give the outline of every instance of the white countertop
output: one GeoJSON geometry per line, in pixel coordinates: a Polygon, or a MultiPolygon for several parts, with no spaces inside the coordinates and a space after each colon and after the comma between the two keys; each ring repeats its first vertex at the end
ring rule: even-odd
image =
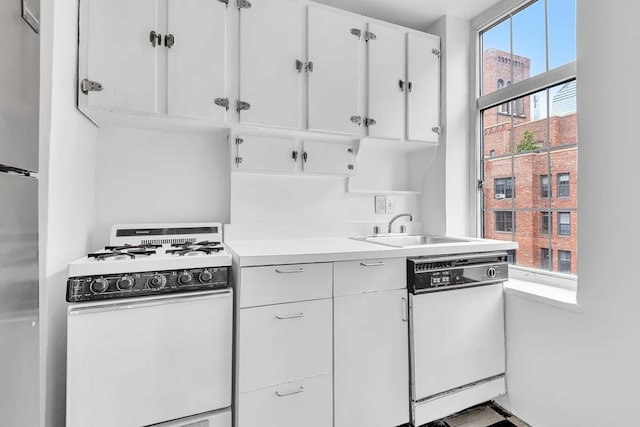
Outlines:
{"type": "Polygon", "coordinates": [[[267,265],[341,261],[384,258],[439,255],[517,249],[517,243],[497,240],[464,238],[470,241],[398,248],[356,240],[345,237],[334,237],[330,238],[282,239],[254,240],[235,240],[225,241],[227,248],[231,251],[235,261],[239,267],[262,266],[267,265]]]}

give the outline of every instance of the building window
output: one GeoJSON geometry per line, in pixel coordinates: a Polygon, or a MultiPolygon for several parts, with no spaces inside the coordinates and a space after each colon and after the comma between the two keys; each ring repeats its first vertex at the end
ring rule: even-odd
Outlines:
{"type": "Polygon", "coordinates": [[[571,253],[570,251],[558,250],[558,271],[560,272],[567,273],[571,273],[571,253]]]}
{"type": "MultiPolygon", "coordinates": [[[[577,88],[575,54],[575,16],[577,0],[528,0],[524,2],[498,2],[496,19],[477,18],[474,23],[479,38],[478,75],[472,77],[472,85],[478,82],[476,106],[479,139],[476,178],[489,185],[494,181],[494,192],[471,189],[477,197],[479,237],[519,242],[520,247],[514,266],[559,271],[558,259],[550,256],[559,252],[558,244],[562,243],[564,249],[578,247],[577,237],[570,224],[578,220],[576,203],[579,187],[577,168],[578,140],[577,127],[577,88]],[[511,194],[505,176],[511,179],[511,194]],[[509,202],[499,200],[510,196],[509,202]],[[516,181],[518,194],[516,199],[515,190],[516,181]],[[543,248],[546,256],[541,259],[543,248]]],[[[573,267],[578,264],[578,252],[572,249],[573,267]]]]}
{"type": "Polygon", "coordinates": [[[513,184],[513,178],[498,178],[494,179],[494,198],[499,199],[512,198],[513,196],[514,185],[513,184]]]}
{"type": "Polygon", "coordinates": [[[558,212],[558,235],[565,236],[571,236],[571,229],[570,212],[558,212]]]}
{"type": "Polygon", "coordinates": [[[495,230],[499,232],[513,232],[515,228],[515,220],[513,211],[495,211],[495,230]]]}
{"type": "Polygon", "coordinates": [[[559,198],[566,198],[570,197],[570,173],[562,173],[557,175],[557,181],[558,189],[557,194],[559,198]]]}
{"type": "Polygon", "coordinates": [[[516,250],[507,250],[507,261],[508,263],[513,265],[516,264],[516,250]]]}
{"type": "Polygon", "coordinates": [[[551,250],[547,248],[541,248],[540,251],[540,268],[544,270],[551,270],[551,262],[550,264],[551,256],[551,250]]]}
{"type": "Polygon", "coordinates": [[[540,175],[540,197],[543,198],[550,198],[551,196],[551,192],[550,179],[549,175],[540,175]]]}
{"type": "Polygon", "coordinates": [[[541,234],[543,234],[548,235],[551,228],[551,219],[552,217],[550,212],[541,212],[541,234]]]}

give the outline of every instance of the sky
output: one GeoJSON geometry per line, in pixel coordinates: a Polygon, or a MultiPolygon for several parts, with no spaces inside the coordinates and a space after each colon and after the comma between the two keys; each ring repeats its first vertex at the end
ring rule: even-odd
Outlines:
{"type": "MultiPolygon", "coordinates": [[[[547,70],[545,54],[545,43],[544,0],[538,0],[527,8],[514,15],[512,19],[513,33],[513,54],[531,58],[531,77],[547,70]]],[[[549,30],[549,70],[575,60],[575,0],[547,0],[549,30]]],[[[508,20],[485,32],[483,36],[483,47],[510,51],[510,22],[508,20]]]]}

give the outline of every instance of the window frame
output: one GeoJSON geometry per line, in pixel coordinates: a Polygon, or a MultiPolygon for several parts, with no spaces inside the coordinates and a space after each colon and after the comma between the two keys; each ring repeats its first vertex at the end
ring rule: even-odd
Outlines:
{"type": "Polygon", "coordinates": [[[558,228],[557,232],[558,236],[564,236],[568,237],[571,236],[571,212],[569,211],[559,211],[557,212],[558,220],[558,228]],[[561,221],[561,217],[564,217],[565,214],[568,219],[568,223],[564,223],[561,221]],[[565,230],[562,226],[566,226],[566,234],[561,231],[565,230]]]}
{"type": "Polygon", "coordinates": [[[571,197],[570,186],[570,176],[571,174],[567,172],[568,173],[558,173],[556,177],[557,183],[557,198],[559,198],[566,199],[571,197]],[[562,182],[561,181],[561,177],[563,177],[566,176],[567,178],[566,183],[562,182]],[[562,194],[561,188],[566,190],[566,195],[562,194]]]}
{"type": "MultiPolygon", "coordinates": [[[[512,233],[516,231],[515,211],[511,210],[494,210],[494,231],[501,233],[512,233]],[[503,214],[507,214],[507,213],[511,214],[511,221],[510,219],[511,226],[509,230],[505,229],[506,230],[498,230],[498,213],[503,214]]],[[[501,223],[507,224],[507,221],[503,219],[501,223]]]]}
{"type": "Polygon", "coordinates": [[[551,174],[541,174],[539,179],[540,185],[540,192],[539,197],[544,199],[551,198],[552,198],[552,187],[551,183],[552,179],[551,178],[551,174]],[[546,178],[546,184],[543,182],[546,178]],[[546,195],[544,194],[545,192],[545,187],[546,189],[546,195]]]}
{"type": "Polygon", "coordinates": [[[557,250],[558,264],[558,272],[568,274],[566,273],[571,274],[571,270],[572,264],[571,264],[572,253],[571,251],[563,250],[559,250],[561,249],[557,250]],[[568,263],[568,270],[561,270],[561,265],[566,265],[567,261],[568,263]],[[561,254],[568,254],[568,259],[561,259],[561,254]]]}
{"type": "Polygon", "coordinates": [[[515,179],[514,177],[504,177],[500,178],[494,178],[494,199],[510,199],[514,198],[514,193],[515,187],[514,183],[515,179]],[[500,193],[497,192],[498,186],[498,181],[502,181],[503,189],[504,191],[500,193]],[[498,194],[503,194],[503,197],[497,197],[498,194]],[[508,195],[508,190],[511,190],[511,195],[508,195]]]}
{"type": "Polygon", "coordinates": [[[541,221],[540,234],[547,236],[551,233],[552,227],[552,219],[553,217],[552,212],[548,211],[540,211],[541,217],[541,221]],[[545,221],[544,219],[546,215],[546,232],[545,229],[545,221]]]}
{"type": "MultiPolygon", "coordinates": [[[[482,183],[484,178],[482,160],[483,155],[481,143],[483,132],[481,128],[483,110],[494,107],[498,107],[505,103],[570,81],[577,80],[576,60],[546,71],[488,94],[481,95],[482,85],[482,50],[481,33],[498,24],[536,1],[537,0],[503,0],[471,19],[470,55],[471,59],[470,76],[470,107],[469,111],[471,136],[470,141],[473,158],[471,165],[472,172],[469,178],[469,201],[472,208],[470,218],[470,229],[476,236],[481,238],[484,232],[482,183]]],[[[565,288],[569,285],[574,289],[578,276],[546,270],[514,265],[509,265],[515,276],[522,274],[537,283],[565,288]]]]}

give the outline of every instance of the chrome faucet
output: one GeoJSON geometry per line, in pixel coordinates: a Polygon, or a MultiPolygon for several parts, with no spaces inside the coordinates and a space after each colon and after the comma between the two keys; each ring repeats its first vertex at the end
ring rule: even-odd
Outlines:
{"type": "MultiPolygon", "coordinates": [[[[409,221],[413,221],[413,215],[409,213],[402,213],[392,217],[388,224],[388,231],[386,232],[391,233],[392,231],[392,226],[393,222],[400,218],[405,216],[409,218],[409,221]]],[[[406,228],[403,224],[400,229],[400,232],[403,233],[406,231],[406,228]]]]}

